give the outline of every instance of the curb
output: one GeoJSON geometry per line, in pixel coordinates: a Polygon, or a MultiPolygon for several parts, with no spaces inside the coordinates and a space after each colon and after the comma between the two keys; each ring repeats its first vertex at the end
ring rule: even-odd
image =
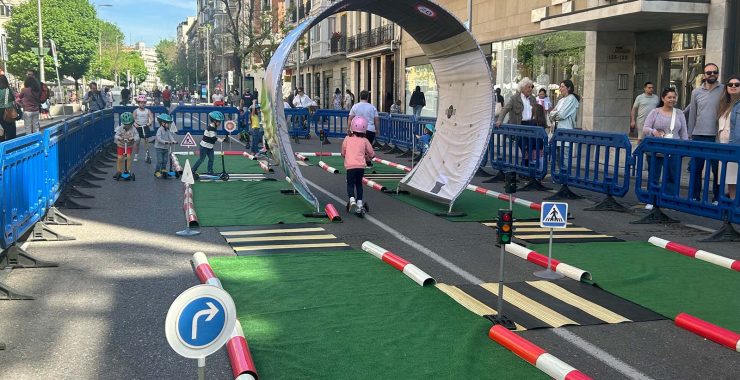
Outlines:
{"type": "Polygon", "coordinates": [[[185,217],[189,228],[199,228],[199,222],[194,207],[193,193],[192,189],[189,184],[184,184],[184,195],[183,208],[185,212],[185,217]]]}
{"type": "MultiPolygon", "coordinates": [[[[505,250],[512,254],[544,268],[547,268],[548,257],[544,255],[524,247],[515,243],[510,243],[505,246],[505,250]]],[[[579,268],[563,263],[553,258],[551,262],[551,268],[552,270],[576,281],[591,280],[592,278],[591,274],[588,272],[579,268]]]]}
{"type": "Polygon", "coordinates": [[[328,173],[338,174],[339,172],[339,170],[326,164],[325,162],[321,161],[320,160],[318,164],[320,168],[321,168],[325,171],[330,172],[328,173]]]}
{"type": "Polygon", "coordinates": [[[375,157],[371,160],[374,162],[380,163],[385,165],[409,172],[413,169],[412,168],[396,163],[375,157]]]}
{"type": "Polygon", "coordinates": [[[387,250],[368,241],[365,241],[362,245],[362,249],[379,259],[387,263],[405,274],[414,281],[421,286],[436,284],[436,280],[413,264],[387,250]]]}
{"type": "Polygon", "coordinates": [[[387,189],[386,187],[376,182],[363,177],[362,180],[363,185],[367,186],[373,189],[374,190],[382,192],[386,191],[387,189]]]}
{"type": "Polygon", "coordinates": [[[506,201],[513,200],[512,202],[534,210],[541,210],[541,204],[529,201],[519,198],[505,194],[500,193],[492,190],[477,186],[469,184],[466,188],[472,191],[495,198],[506,201]]]}
{"type": "MultiPolygon", "coordinates": [[[[229,361],[231,365],[233,375],[236,380],[258,380],[257,372],[240,323],[237,319],[233,333],[226,344],[229,361]]],[[[223,289],[222,285],[214,273],[209,263],[207,258],[203,252],[196,252],[192,258],[192,263],[196,274],[201,283],[216,286],[223,289]]]]}
{"type": "Polygon", "coordinates": [[[548,353],[543,349],[514,333],[502,326],[498,325],[494,325],[489,331],[489,338],[495,341],[549,376],[558,380],[589,380],[591,378],[554,356],[548,353]]]}
{"type": "Polygon", "coordinates": [[[648,241],[653,245],[690,257],[736,271],[740,271],[740,260],[735,260],[709,252],[656,237],[652,236],[648,241]]]}
{"type": "Polygon", "coordinates": [[[731,349],[740,352],[740,335],[730,330],[718,326],[688,314],[684,313],[680,313],[675,317],[674,322],[677,326],[731,349]]]}

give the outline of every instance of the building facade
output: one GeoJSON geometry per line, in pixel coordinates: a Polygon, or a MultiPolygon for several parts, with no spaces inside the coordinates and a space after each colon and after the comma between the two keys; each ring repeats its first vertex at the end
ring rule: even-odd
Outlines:
{"type": "Polygon", "coordinates": [[[139,53],[143,59],[147,70],[147,78],[140,86],[143,90],[151,91],[155,88],[160,87],[160,80],[157,74],[158,70],[157,68],[158,58],[155,49],[147,47],[144,42],[138,42],[134,44],[133,49],[139,53]]]}

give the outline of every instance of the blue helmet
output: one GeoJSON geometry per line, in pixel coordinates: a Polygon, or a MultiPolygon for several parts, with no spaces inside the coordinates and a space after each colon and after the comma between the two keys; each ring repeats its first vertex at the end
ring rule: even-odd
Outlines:
{"type": "Polygon", "coordinates": [[[167,123],[172,123],[173,120],[171,116],[170,115],[166,113],[162,113],[157,116],[157,120],[160,122],[167,123]]]}
{"type": "Polygon", "coordinates": [[[218,111],[213,111],[209,113],[209,118],[215,121],[224,121],[224,116],[222,112],[218,111]]]}

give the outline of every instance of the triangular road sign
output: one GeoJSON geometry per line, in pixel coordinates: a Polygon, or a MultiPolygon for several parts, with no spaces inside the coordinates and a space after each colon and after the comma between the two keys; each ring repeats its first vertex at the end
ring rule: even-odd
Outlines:
{"type": "Polygon", "coordinates": [[[188,132],[183,139],[180,145],[180,146],[189,148],[197,146],[197,145],[192,135],[188,132]]]}
{"type": "Polygon", "coordinates": [[[194,179],[191,167],[188,159],[187,158],[185,164],[181,178],[181,182],[182,182],[189,185],[193,185],[194,183],[194,179]]]}

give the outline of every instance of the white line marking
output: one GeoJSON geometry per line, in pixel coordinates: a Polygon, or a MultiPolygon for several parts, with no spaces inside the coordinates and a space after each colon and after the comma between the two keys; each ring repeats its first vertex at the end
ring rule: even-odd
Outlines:
{"type": "MultiPolygon", "coordinates": [[[[636,379],[653,380],[651,378],[592,344],[573,334],[561,328],[550,329],[557,335],[619,372],[631,378],[636,379]]],[[[409,246],[424,254],[430,258],[474,284],[478,284],[485,283],[481,279],[459,267],[434,252],[411,239],[371,216],[366,214],[365,219],[379,227],[409,246]]],[[[310,185],[342,205],[344,200],[307,179],[305,179],[306,183],[310,185]]]]}
{"type": "Polygon", "coordinates": [[[235,138],[231,135],[229,135],[230,140],[234,141],[243,146],[246,147],[246,144],[242,143],[242,142],[235,138]]]}
{"type": "MultiPolygon", "coordinates": [[[[366,214],[365,219],[369,221],[395,237],[404,243],[424,254],[435,261],[454,272],[468,281],[475,284],[477,284],[485,282],[442,257],[438,254],[409,238],[373,217],[366,214]]],[[[306,179],[307,183],[318,190],[343,205],[345,201],[314,183],[306,179]]]]}
{"type": "Polygon", "coordinates": [[[626,376],[632,379],[649,380],[653,380],[653,379],[617,358],[569,331],[563,328],[555,328],[550,330],[556,335],[569,342],[595,358],[599,360],[626,376]]]}

